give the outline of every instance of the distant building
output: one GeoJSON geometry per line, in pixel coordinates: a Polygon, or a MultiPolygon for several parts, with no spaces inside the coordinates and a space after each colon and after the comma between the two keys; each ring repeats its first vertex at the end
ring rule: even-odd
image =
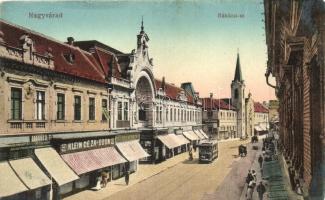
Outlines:
{"type": "Polygon", "coordinates": [[[269,128],[269,112],[267,108],[262,104],[258,102],[254,102],[254,122],[255,134],[264,134],[268,132],[269,128]]]}
{"type": "Polygon", "coordinates": [[[279,101],[277,100],[270,100],[268,105],[269,113],[269,121],[273,123],[278,122],[279,120],[279,111],[278,113],[279,105],[279,101]]]}
{"type": "Polygon", "coordinates": [[[250,137],[254,135],[254,128],[255,114],[254,105],[254,101],[252,97],[252,95],[249,91],[248,97],[245,100],[245,119],[246,127],[245,125],[246,131],[246,133],[248,137],[250,137]]]}
{"type": "Polygon", "coordinates": [[[237,113],[236,109],[225,101],[221,99],[215,99],[211,96],[210,98],[202,98],[203,108],[203,113],[202,119],[204,131],[211,135],[211,137],[219,139],[232,138],[237,137],[237,113]]]}

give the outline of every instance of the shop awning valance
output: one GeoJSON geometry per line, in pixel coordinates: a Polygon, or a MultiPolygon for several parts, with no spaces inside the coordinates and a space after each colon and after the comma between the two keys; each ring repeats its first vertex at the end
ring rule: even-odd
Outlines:
{"type": "Polygon", "coordinates": [[[117,151],[114,147],[107,147],[105,148],[94,149],[90,150],[77,152],[65,154],[61,155],[61,156],[66,163],[73,169],[73,171],[79,175],[82,174],[96,170],[122,163],[127,162],[117,151]]]}
{"type": "Polygon", "coordinates": [[[132,140],[134,141],[130,141],[118,143],[116,145],[118,149],[125,158],[129,161],[133,161],[150,156],[142,147],[137,140],[132,140]]]}
{"type": "Polygon", "coordinates": [[[33,160],[32,158],[22,158],[24,159],[13,160],[9,161],[9,162],[11,166],[22,181],[29,189],[36,189],[41,187],[46,186],[51,184],[51,181],[43,172],[37,165],[33,160]]]}
{"type": "Polygon", "coordinates": [[[7,161],[3,161],[5,162],[0,162],[0,198],[9,196],[29,190],[28,189],[20,180],[12,169],[7,161]]]}
{"type": "Polygon", "coordinates": [[[200,140],[205,139],[206,139],[202,133],[198,130],[194,130],[194,133],[198,136],[200,140]]]}
{"type": "Polygon", "coordinates": [[[35,149],[35,153],[37,157],[42,164],[57,183],[57,184],[61,186],[62,185],[73,181],[80,178],[69,168],[69,167],[62,159],[58,153],[52,148],[48,147],[50,148],[45,148],[35,149]]]}
{"type": "Polygon", "coordinates": [[[167,134],[165,135],[160,135],[156,137],[159,139],[165,146],[166,144],[166,147],[170,149],[178,147],[182,145],[178,139],[177,138],[175,134],[167,134]],[[170,135],[175,135],[175,137],[174,137],[170,135]]]}
{"type": "Polygon", "coordinates": [[[207,139],[209,138],[205,132],[201,129],[199,129],[200,133],[207,139]]]}
{"type": "Polygon", "coordinates": [[[196,135],[198,134],[196,134],[192,131],[186,131],[188,132],[183,132],[183,135],[188,139],[192,141],[195,141],[201,139],[196,135]]]}

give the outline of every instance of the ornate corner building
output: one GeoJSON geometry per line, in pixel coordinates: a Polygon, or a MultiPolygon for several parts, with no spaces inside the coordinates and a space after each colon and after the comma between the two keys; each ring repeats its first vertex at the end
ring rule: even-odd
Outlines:
{"type": "Polygon", "coordinates": [[[266,77],[267,83],[275,89],[276,96],[279,100],[279,119],[280,125],[279,129],[280,139],[284,154],[286,160],[290,169],[290,178],[294,189],[296,184],[302,185],[304,194],[312,199],[324,199],[324,159],[325,137],[325,59],[325,2],[321,0],[280,0],[264,0],[266,40],[268,57],[266,77]],[[272,74],[276,81],[275,85],[269,84],[268,77],[272,74]]]}

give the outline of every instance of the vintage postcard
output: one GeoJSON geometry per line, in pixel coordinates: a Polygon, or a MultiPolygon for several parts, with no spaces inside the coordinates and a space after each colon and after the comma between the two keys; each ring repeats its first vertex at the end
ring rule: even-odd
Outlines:
{"type": "Polygon", "coordinates": [[[61,1],[0,1],[0,200],[201,200],[324,200],[325,183],[325,0],[95,0],[61,1]]]}

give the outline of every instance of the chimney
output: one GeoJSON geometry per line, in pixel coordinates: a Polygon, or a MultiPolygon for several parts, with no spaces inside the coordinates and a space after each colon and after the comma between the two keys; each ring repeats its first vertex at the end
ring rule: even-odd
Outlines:
{"type": "Polygon", "coordinates": [[[67,41],[68,44],[73,46],[74,44],[74,38],[72,37],[68,37],[67,39],[68,43],[67,41]]]}
{"type": "Polygon", "coordinates": [[[162,80],[161,87],[163,90],[164,92],[165,90],[165,77],[163,75],[162,80]]]}

